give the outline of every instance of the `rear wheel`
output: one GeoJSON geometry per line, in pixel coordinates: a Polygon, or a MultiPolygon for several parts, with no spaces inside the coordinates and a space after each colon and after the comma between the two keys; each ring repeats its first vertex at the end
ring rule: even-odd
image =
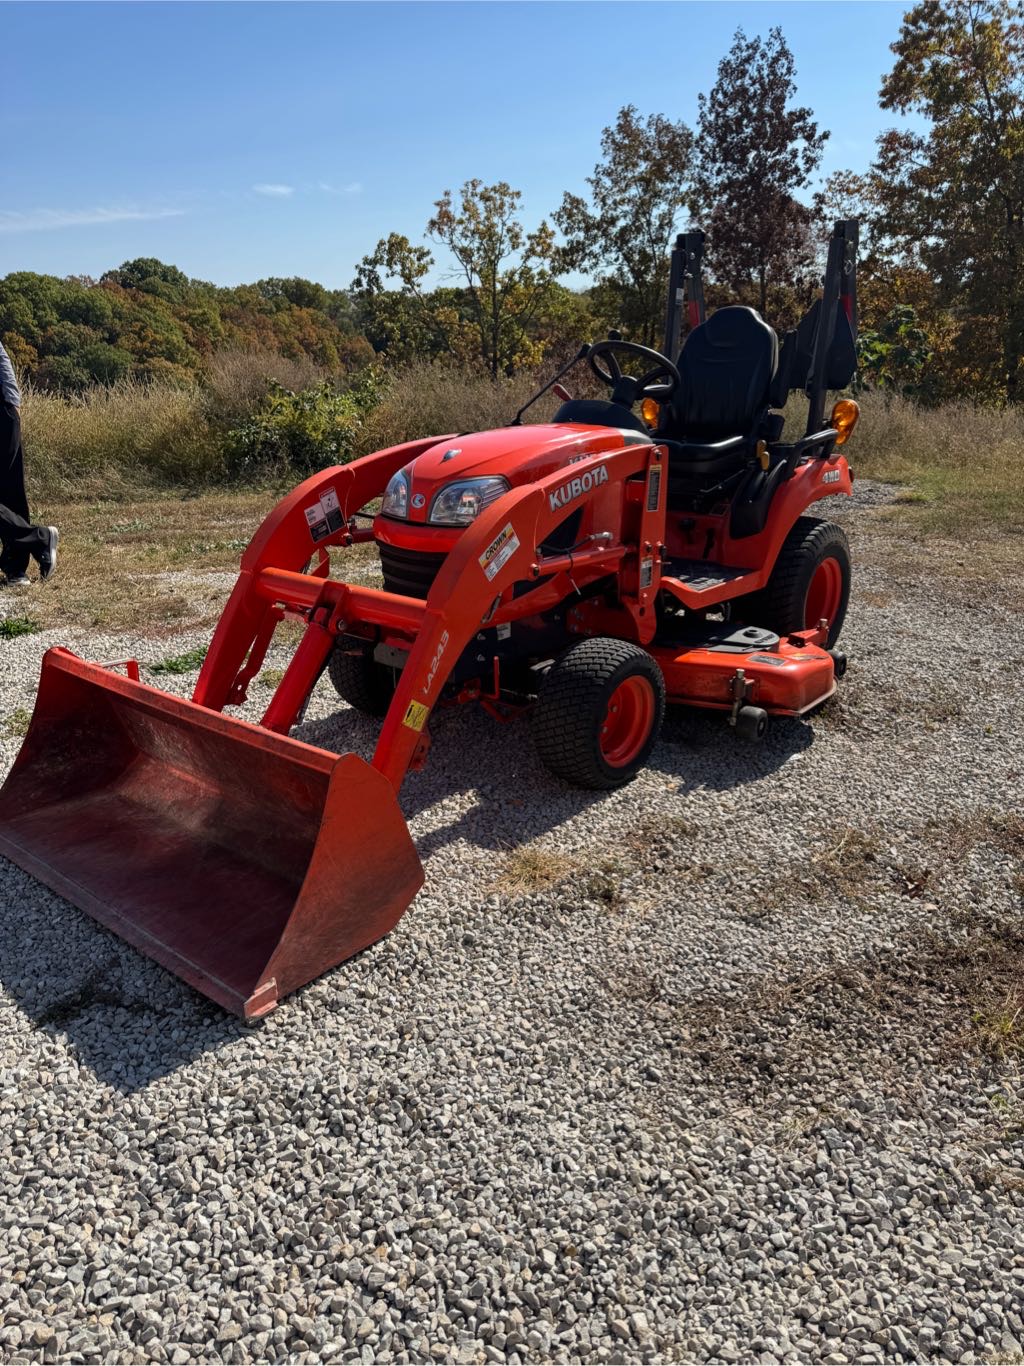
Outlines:
{"type": "Polygon", "coordinates": [[[395,674],[392,669],[375,661],[370,652],[346,653],[339,647],[334,650],[328,664],[328,673],[338,695],[353,708],[369,716],[383,717],[389,708],[395,689],[395,674]]]}
{"type": "Polygon", "coordinates": [[[768,583],[762,591],[752,597],[745,613],[752,623],[774,631],[783,636],[814,627],[824,618],[829,622],[826,646],[831,648],[838,638],[846,615],[850,591],[851,567],[848,541],[845,532],[836,524],[803,516],[797,521],[784,542],[768,583]]]}
{"type": "Polygon", "coordinates": [[[576,787],[610,790],[629,782],[646,763],[661,727],[665,710],[665,687],[661,671],[654,659],[638,645],[614,639],[598,637],[580,641],[558,659],[545,676],[532,715],[533,737],[540,759],[551,772],[576,787]]]}

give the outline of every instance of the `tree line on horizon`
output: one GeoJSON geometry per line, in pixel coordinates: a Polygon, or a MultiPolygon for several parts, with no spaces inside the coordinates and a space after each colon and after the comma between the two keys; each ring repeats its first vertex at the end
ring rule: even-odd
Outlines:
{"type": "Polygon", "coordinates": [[[547,222],[524,225],[519,190],[475,179],[439,197],[419,243],[393,232],[362,259],[348,290],[331,290],[303,278],[267,279],[229,289],[190,279],[176,267],[145,257],[93,279],[17,272],[0,280],[0,335],[21,371],[38,387],[66,392],[125,378],[192,382],[203,377],[215,352],[232,348],[308,358],[329,375],[355,374],[379,357],[394,365],[443,358],[499,376],[567,355],[581,341],[618,326],[624,335],[656,347],[661,333],[668,255],[676,232],[688,221],[707,230],[706,289],[710,308],[729,301],[751,304],[779,329],[794,325],[820,286],[823,246],[834,219],[857,216],[862,222],[860,382],[932,403],[958,397],[1013,402],[1022,397],[1024,354],[1024,4],[1019,0],[922,0],[905,14],[880,95],[882,109],[920,116],[924,130],[883,132],[869,171],[834,173],[815,194],[810,189],[829,135],[797,101],[795,62],[779,27],[763,38],[738,31],[710,92],[699,95],[697,127],[626,105],[601,136],[600,157],[582,195],[567,192],[547,222]],[[563,280],[579,273],[593,283],[572,289],[563,280]],[[440,270],[449,283],[430,287],[440,270]]]}

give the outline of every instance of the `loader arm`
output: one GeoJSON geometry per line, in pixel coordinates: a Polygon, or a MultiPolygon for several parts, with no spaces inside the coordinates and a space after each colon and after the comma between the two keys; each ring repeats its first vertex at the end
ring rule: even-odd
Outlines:
{"type": "Polygon", "coordinates": [[[664,531],[663,481],[654,475],[661,450],[645,443],[582,459],[544,480],[509,491],[460,537],[425,601],[326,578],[324,557],[312,572],[301,572],[316,545],[349,544],[373,534],[353,528],[350,517],[429,441],[400,447],[307,480],[270,515],[246,552],[241,572],[192,702],[56,648],[46,654],[32,726],[0,795],[0,852],[219,1003],[249,1018],[267,1013],[287,994],[391,931],[424,880],[422,868],[396,797],[453,664],[483,622],[493,619],[517,583],[535,578],[571,582],[574,569],[619,570],[621,606],[643,634],[657,589],[656,545],[664,531]],[[342,630],[381,627],[408,642],[410,652],[371,764],[353,753],[334,755],[288,736],[342,630]],[[225,704],[239,698],[284,613],[305,619],[306,630],[260,726],[220,714],[225,704]],[[538,549],[575,503],[614,480],[625,483],[620,522],[574,551],[543,555],[538,549]],[[636,563],[648,547],[652,572],[640,589],[636,563]],[[326,493],[335,526],[319,527],[326,493]]]}
{"type": "Polygon", "coordinates": [[[245,701],[248,682],[259,671],[282,612],[256,588],[261,572],[271,568],[300,572],[316,551],[373,539],[369,530],[354,530],[351,519],[372,499],[381,495],[393,474],[430,446],[450,437],[435,436],[379,451],[346,465],[332,467],[305,480],[275,506],[256,532],[243,555],[239,577],[215,631],[193,695],[193,702],[217,711],[245,701]],[[326,520],[326,533],[315,538],[307,513],[323,508],[325,496],[337,499],[337,512],[326,520]]]}
{"type": "MultiPolygon", "coordinates": [[[[572,576],[615,574],[621,586],[622,616],[637,639],[651,639],[655,629],[654,601],[660,582],[660,544],[665,530],[660,446],[630,443],[619,449],[584,458],[535,483],[510,489],[467,528],[449,553],[425,601],[270,565],[243,572],[247,632],[258,628],[259,610],[303,616],[305,632],[263,718],[261,726],[285,736],[296,722],[340,635],[366,629],[391,631],[408,642],[408,656],[379,737],[373,764],[398,791],[409,766],[421,756],[429,742],[424,728],[455,663],[480,628],[518,610],[511,601],[515,584],[545,578],[544,598],[569,596],[575,582],[572,576]],[[544,556],[538,551],[555,527],[596,489],[632,480],[631,495],[618,500],[631,522],[625,538],[623,521],[576,549],[544,556]],[[648,571],[642,587],[641,559],[648,571]]],[[[231,661],[237,667],[242,655],[236,643],[231,661]]],[[[293,502],[286,516],[292,518],[301,504],[293,502]]]]}

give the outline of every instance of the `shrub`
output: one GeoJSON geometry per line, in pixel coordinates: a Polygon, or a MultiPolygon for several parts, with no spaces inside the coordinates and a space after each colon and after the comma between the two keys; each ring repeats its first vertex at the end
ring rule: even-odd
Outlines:
{"type": "MultiPolygon", "coordinates": [[[[478,372],[443,363],[421,363],[402,368],[390,376],[378,404],[369,414],[357,437],[356,451],[359,455],[426,436],[485,430],[508,425],[517,410],[539,385],[533,372],[521,372],[514,377],[494,379],[478,372]]],[[[526,416],[527,422],[548,418],[556,401],[546,396],[526,416]]]]}
{"type": "Polygon", "coordinates": [[[305,475],[330,464],[346,463],[356,456],[356,438],[366,414],[380,401],[381,377],[372,367],[348,391],[340,392],[329,379],[308,388],[295,393],[274,381],[253,415],[229,431],[224,444],[229,473],[256,477],[272,475],[285,469],[305,475]]]}

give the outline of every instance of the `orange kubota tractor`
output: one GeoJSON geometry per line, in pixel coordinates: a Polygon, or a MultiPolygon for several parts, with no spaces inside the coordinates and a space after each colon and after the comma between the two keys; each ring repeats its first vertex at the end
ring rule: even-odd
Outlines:
{"type": "Polygon", "coordinates": [[[500,431],[426,437],[309,477],[272,511],[250,544],[190,702],[143,684],[133,662],[125,674],[57,647],[45,655],[33,723],[0,796],[0,852],[213,999],[248,1018],[267,1013],[282,997],[391,931],[422,884],[423,871],[397,801],[403,776],[426,759],[431,713],[440,706],[476,701],[501,719],[528,707],[539,758],[561,779],[588,788],[614,788],[630,780],[650,755],[668,702],[719,710],[740,737],[758,738],[770,715],[803,716],[831,696],[846,661],[835,647],[848,601],[850,562],[843,530],[803,514],[820,497],[851,492],[851,473],[840,449],[856,419],[856,404],[843,399],[824,420],[825,391],[848,385],[854,371],[856,222],[835,225],[820,299],[783,343],[752,308],[724,306],[705,319],[700,275],[701,233],[683,234],[673,251],[664,354],[612,337],[583,349],[548,386],[565,399],[548,424],[522,425],[522,411],[500,431]],[[373,761],[326,752],[289,736],[324,670],[346,702],[383,720],[373,761]],[[286,617],[303,622],[302,638],[259,725],[228,717],[224,709],[244,702],[277,627],[286,617]],[[327,551],[370,542],[380,551],[383,590],[332,579],[327,551]],[[607,400],[571,400],[558,382],[584,359],[610,390],[607,400]],[[784,442],[780,409],[795,388],[810,401],[806,435],[784,442]],[[623,372],[619,358],[639,359],[640,377],[623,372]],[[678,346],[684,310],[690,327],[678,346]]]}

